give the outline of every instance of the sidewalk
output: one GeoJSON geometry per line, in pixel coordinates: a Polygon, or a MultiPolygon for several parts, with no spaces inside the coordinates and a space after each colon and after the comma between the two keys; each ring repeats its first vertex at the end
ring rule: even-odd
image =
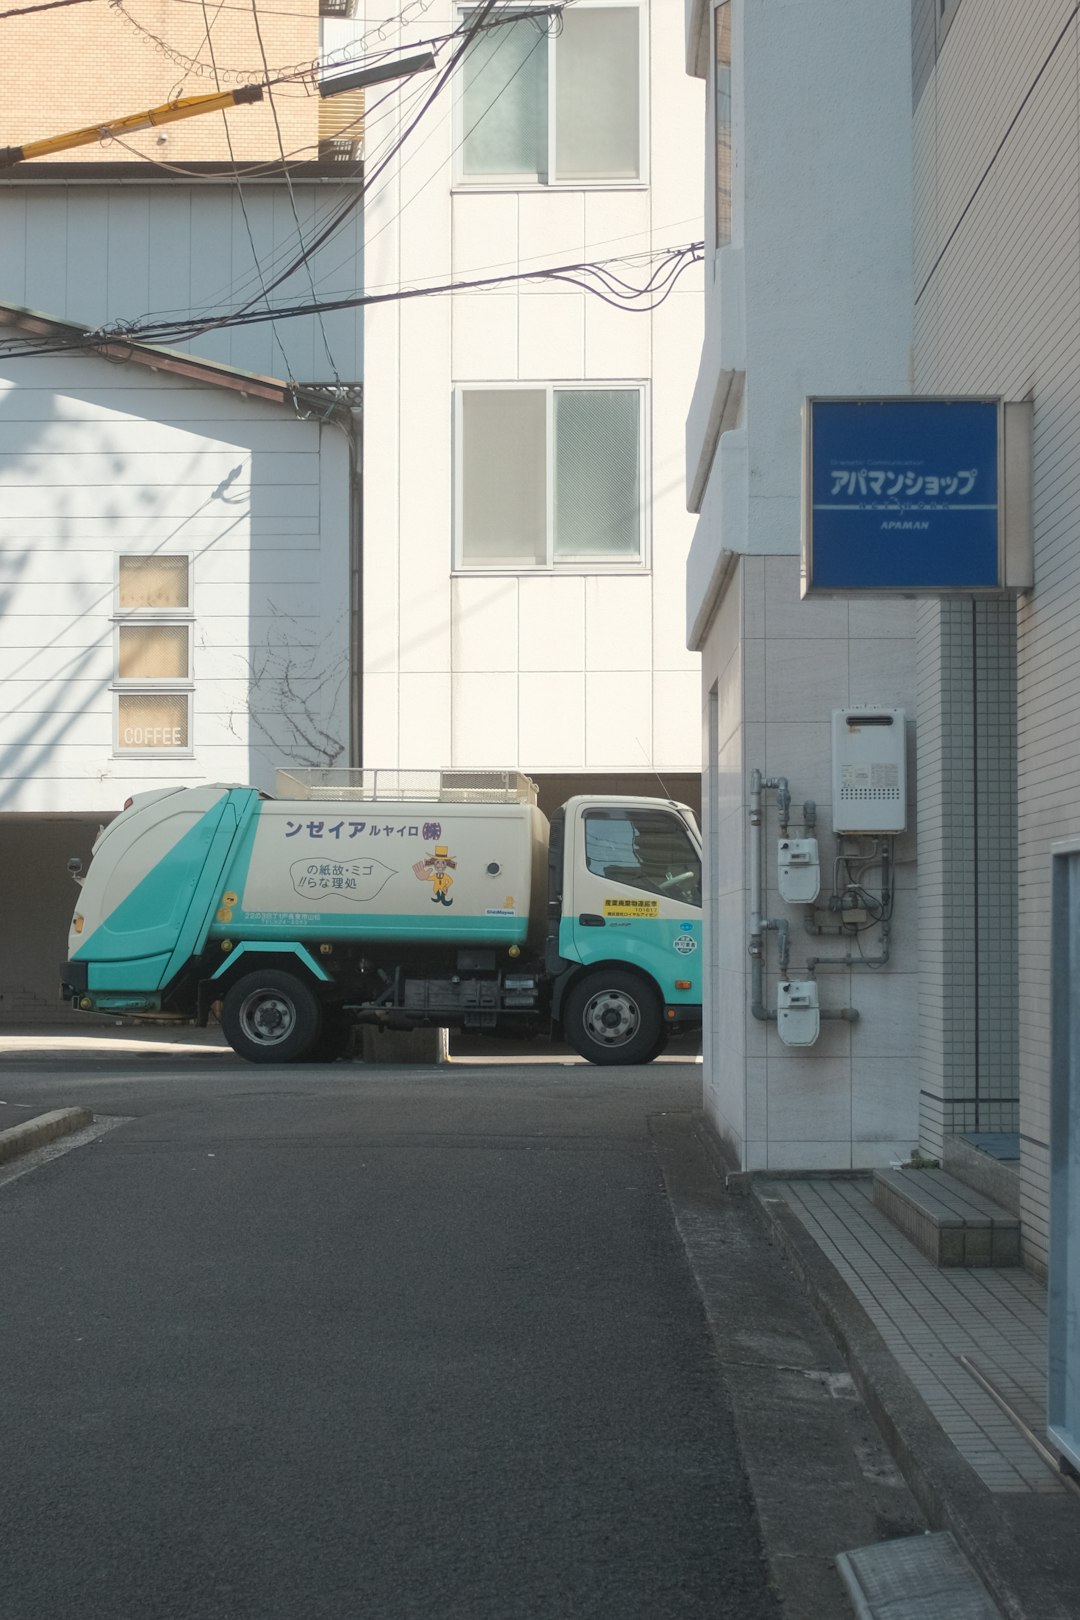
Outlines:
{"type": "Polygon", "coordinates": [[[752,1196],[842,1349],[855,1378],[931,1527],[951,1530],[1009,1620],[1075,1620],[1080,1613],[1080,1490],[1058,1473],[1042,1449],[1046,1394],[1045,1289],[1022,1268],[939,1269],[921,1255],[872,1204],[870,1178],[811,1177],[785,1180],[754,1179],[752,1196]]]}

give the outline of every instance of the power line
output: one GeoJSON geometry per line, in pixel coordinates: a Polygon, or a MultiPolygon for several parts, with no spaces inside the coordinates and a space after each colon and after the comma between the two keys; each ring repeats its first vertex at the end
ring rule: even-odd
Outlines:
{"type": "Polygon", "coordinates": [[[17,8],[0,12],[0,19],[2,19],[55,9],[88,2],[85,0],[43,0],[43,3],[17,8]]]}
{"type": "MultiPolygon", "coordinates": [[[[579,261],[526,272],[448,282],[429,286],[320,301],[316,307],[323,312],[459,293],[488,291],[512,284],[551,281],[571,285],[629,313],[651,313],[667,300],[681,276],[704,256],[704,243],[700,241],[647,254],[629,254],[601,261],[579,261]],[[658,261],[646,281],[638,286],[616,274],[612,266],[648,263],[658,261]]],[[[140,324],[130,323],[102,327],[71,340],[27,350],[24,342],[0,352],[5,359],[17,355],[37,356],[93,351],[98,345],[126,340],[136,343],[183,341],[191,334],[189,324],[178,321],[140,324]]],[[[221,327],[244,326],[312,315],[312,304],[268,307],[265,311],[246,310],[221,319],[221,327]]]]}
{"type": "MultiPolygon", "coordinates": [[[[307,273],[312,300],[316,300],[317,296],[309,262],[306,256],[306,247],[302,230],[291,176],[288,171],[279,119],[272,89],[267,83],[267,94],[272,114],[277,143],[283,166],[291,209],[307,273]]],[[[323,345],[332,375],[340,388],[341,380],[328,341],[322,314],[318,312],[317,317],[323,345]]],[[[251,11],[264,71],[269,80],[269,71],[258,13],[257,0],[251,0],[251,11]]]]}
{"type": "MultiPolygon", "coordinates": [[[[306,249],[307,258],[327,242],[361,204],[367,202],[373,187],[405,144],[431,106],[449,82],[454,70],[485,26],[501,26],[502,20],[513,22],[520,20],[520,14],[505,6],[497,24],[488,22],[499,0],[482,0],[482,4],[450,38],[459,40],[457,47],[416,114],[387,152],[373,167],[366,163],[364,179],[356,194],[339,207],[337,212],[306,249]]],[[[544,41],[545,35],[538,31],[537,42],[464,136],[463,141],[487,114],[544,41]]],[[[303,257],[274,275],[266,290],[273,291],[294,274],[303,261],[303,257]]],[[[205,325],[198,328],[195,334],[213,329],[221,317],[209,317],[205,325]]],[[[542,8],[545,16],[560,11],[560,7],[542,8]]],[[[414,201],[424,188],[422,185],[410,200],[414,201]]],[[[240,313],[251,307],[251,301],[241,307],[240,313]]],[[[393,219],[384,223],[383,230],[393,223],[393,219]]],[[[435,177],[434,173],[424,183],[424,187],[435,177]]]]}
{"type": "MultiPolygon", "coordinates": [[[[227,118],[222,113],[223,125],[239,203],[256,272],[262,285],[263,279],[253,233],[244,197],[227,118]]],[[[205,42],[208,47],[216,83],[217,79],[217,66],[212,37],[212,25],[207,12],[206,0],[201,0],[205,31],[205,42]]],[[[294,373],[287,356],[276,326],[272,321],[271,332],[283,359],[288,379],[295,382],[294,373]]],[[[263,298],[268,310],[270,306],[267,290],[263,284],[263,298]]]]}

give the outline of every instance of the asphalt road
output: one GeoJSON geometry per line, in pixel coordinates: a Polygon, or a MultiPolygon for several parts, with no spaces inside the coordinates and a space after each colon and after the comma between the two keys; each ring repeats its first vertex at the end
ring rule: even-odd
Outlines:
{"type": "Polygon", "coordinates": [[[78,1103],[127,1123],[0,1186],[0,1523],[3,1527],[0,1616],[9,1620],[557,1620],[773,1619],[754,1509],[736,1447],[730,1402],[662,1180],[647,1121],[699,1106],[701,1068],[677,1063],[607,1071],[576,1064],[451,1065],[442,1069],[252,1068],[217,1050],[18,1051],[0,1056],[0,1127],[48,1108],[78,1103]]]}

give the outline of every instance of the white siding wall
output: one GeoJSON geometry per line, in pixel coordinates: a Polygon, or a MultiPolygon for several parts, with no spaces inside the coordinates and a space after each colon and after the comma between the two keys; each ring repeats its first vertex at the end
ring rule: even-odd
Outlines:
{"type": "MultiPolygon", "coordinates": [[[[332,182],[294,184],[299,233],[288,191],[279,184],[244,182],[241,196],[231,180],[207,180],[197,184],[0,182],[0,300],[93,327],[106,322],[219,314],[260,302],[260,274],[266,284],[300,254],[300,239],[309,244],[340,206],[357,197],[356,187],[332,182]]],[[[278,322],[220,329],[187,343],[162,342],[244,370],[304,383],[359,382],[362,377],[362,311],[353,309],[278,322]]],[[[353,296],[362,289],[362,210],[358,207],[325,246],[313,251],[309,272],[301,268],[270,295],[273,304],[308,303],[314,287],[319,298],[353,296]]]]}
{"type": "MultiPolygon", "coordinates": [[[[626,314],[575,290],[520,287],[373,308],[366,324],[364,759],[381,764],[516,762],[534,771],[697,769],[699,760],[698,659],[684,648],[683,575],[691,526],[682,501],[682,417],[700,335],[700,279],[691,273],[656,315],[626,314]],[[650,567],[621,572],[454,574],[452,564],[454,482],[452,396],[455,383],[584,380],[646,381],[650,567]]],[[[680,43],[663,4],[653,6],[644,63],[649,79],[649,184],[629,187],[453,189],[454,116],[450,97],[432,107],[422,131],[374,191],[367,212],[367,271],[370,288],[511,272],[689,242],[701,237],[700,94],[683,78],[680,43]]],[[[453,26],[458,13],[443,0],[428,9],[414,38],[453,26]]],[[[384,13],[371,0],[368,22],[384,13]]]]}
{"type": "Polygon", "coordinates": [[[1080,660],[1077,656],[1076,606],[1080,595],[1080,565],[1075,516],[1080,496],[1080,327],[1077,322],[1076,246],[1080,231],[1080,76],[1076,21],[1050,54],[1073,7],[1065,0],[963,0],[915,118],[917,252],[915,380],[920,392],[985,392],[1035,400],[1035,591],[1018,609],[1018,671],[1020,1110],[1025,1244],[1030,1261],[1045,1262],[1049,1089],[1049,846],[1054,839],[1080,835],[1080,755],[1076,718],[1080,708],[1080,660]],[[1044,62],[1045,71],[1001,149],[996,150],[1044,62]]]}
{"type": "MultiPolygon", "coordinates": [[[[691,556],[687,622],[701,637],[707,745],[717,763],[717,780],[705,783],[711,865],[709,899],[714,911],[706,1016],[705,1101],[711,1116],[746,1168],[837,1168],[881,1164],[913,1147],[918,1129],[917,1030],[918,935],[913,832],[899,840],[891,962],[880,972],[821,969],[818,976],[823,1007],[855,1007],[859,1022],[825,1021],[816,1046],[799,1052],[780,1043],[775,1026],[752,1018],[748,959],[747,782],[751,769],[789,778],[794,802],[792,833],[798,835],[802,801],[816,800],[824,877],[832,874],[830,711],[847,703],[915,708],[915,620],[910,602],[799,600],[800,407],[806,394],[904,393],[909,385],[910,287],[910,45],[908,13],[891,0],[776,7],[763,0],[732,0],[734,185],[732,246],[714,257],[708,278],[707,339],[688,431],[690,484],[709,469],[691,556]],[[741,406],[713,457],[707,427],[718,373],[746,370],[741,406]]],[[[775,882],[776,806],[768,795],[766,914],[790,920],[792,977],[810,956],[842,955],[846,941],[804,936],[801,910],[781,903],[775,882]]],[[[766,1004],[776,1006],[776,935],[767,943],[766,1004]]]]}
{"type": "Polygon", "coordinates": [[[344,433],[224,389],[194,386],[141,366],[116,366],[98,357],[27,357],[0,362],[0,684],[0,812],[114,812],[128,794],[165,783],[232,780],[268,786],[279,762],[326,763],[338,747],[346,760],[348,711],[348,448],[344,433]],[[148,759],[113,753],[114,618],[117,553],[189,552],[194,592],[192,756],[148,759]]]}

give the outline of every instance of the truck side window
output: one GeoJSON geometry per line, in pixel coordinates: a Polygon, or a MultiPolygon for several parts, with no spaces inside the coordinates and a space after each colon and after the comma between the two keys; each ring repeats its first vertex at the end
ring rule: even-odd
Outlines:
{"type": "Polygon", "coordinates": [[[629,808],[597,808],[584,811],[586,868],[596,876],[695,906],[702,905],[701,861],[681,821],[668,811],[629,808]]]}

